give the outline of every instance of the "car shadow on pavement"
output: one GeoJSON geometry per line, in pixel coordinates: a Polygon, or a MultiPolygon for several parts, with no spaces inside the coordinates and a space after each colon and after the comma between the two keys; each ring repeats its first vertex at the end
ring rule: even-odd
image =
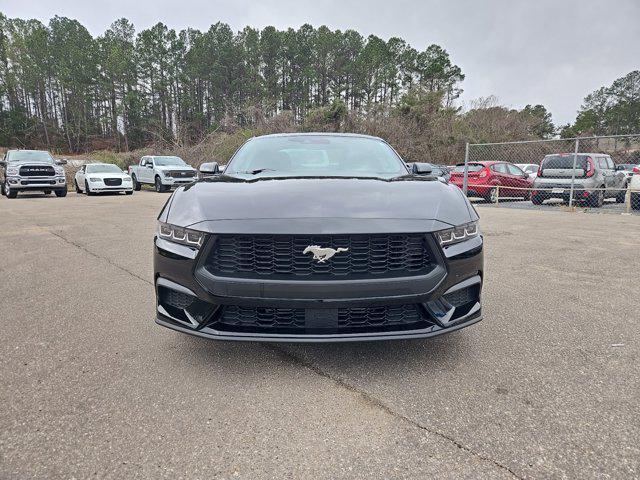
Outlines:
{"type": "Polygon", "coordinates": [[[435,338],[391,341],[300,344],[216,341],[188,336],[176,340],[172,350],[186,361],[204,365],[208,368],[214,368],[218,373],[226,371],[237,372],[239,368],[245,369],[250,368],[255,373],[268,373],[284,362],[321,373],[330,371],[337,375],[347,375],[362,369],[374,370],[377,376],[405,371],[407,367],[417,368],[423,371],[449,369],[455,370],[459,364],[469,362],[470,354],[477,342],[474,334],[461,331],[448,334],[435,338]]]}

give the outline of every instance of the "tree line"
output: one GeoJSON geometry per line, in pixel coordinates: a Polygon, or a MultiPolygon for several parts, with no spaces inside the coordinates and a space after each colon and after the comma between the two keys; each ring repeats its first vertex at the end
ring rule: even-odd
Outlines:
{"type": "Polygon", "coordinates": [[[386,41],[374,35],[365,37],[353,30],[342,31],[304,25],[297,29],[279,30],[271,26],[259,30],[249,27],[234,33],[226,23],[216,23],[204,32],[189,28],[178,32],[161,23],[137,33],[132,23],[123,18],[116,21],[101,35],[95,37],[77,20],[56,16],[46,25],[37,20],[11,19],[0,13],[0,145],[45,148],[79,152],[100,148],[128,151],[158,141],[189,144],[230,123],[242,126],[287,112],[298,125],[318,108],[328,108],[335,112],[348,111],[368,112],[397,106],[408,92],[417,87],[422,92],[437,92],[440,106],[447,109],[459,95],[464,75],[441,46],[431,45],[420,51],[395,36],[386,41]]]}

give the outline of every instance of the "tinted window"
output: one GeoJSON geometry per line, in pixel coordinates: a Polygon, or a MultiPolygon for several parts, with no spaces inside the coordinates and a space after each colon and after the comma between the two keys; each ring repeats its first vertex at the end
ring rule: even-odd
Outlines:
{"type": "Polygon", "coordinates": [[[155,156],[153,158],[155,166],[183,166],[187,165],[180,157],[174,156],[155,156]]]}
{"type": "Polygon", "coordinates": [[[99,164],[95,165],[87,165],[86,169],[87,173],[122,173],[121,169],[115,165],[107,164],[99,164]]]}
{"type": "Polygon", "coordinates": [[[498,173],[502,173],[504,174],[508,173],[506,164],[505,164],[499,163],[501,164],[495,164],[490,168],[494,171],[498,173]]]}
{"type": "Polygon", "coordinates": [[[7,153],[7,157],[6,159],[8,163],[15,162],[31,161],[36,162],[51,163],[55,163],[54,158],[46,151],[25,150],[23,151],[11,151],[7,153]]]}
{"type": "Polygon", "coordinates": [[[226,168],[225,174],[254,176],[259,175],[280,177],[285,176],[357,176],[389,178],[408,174],[404,163],[386,143],[378,139],[364,137],[307,135],[286,135],[284,136],[260,137],[247,142],[236,154],[226,168]]]}
{"type": "Polygon", "coordinates": [[[615,166],[611,158],[612,157],[606,157],[607,164],[609,169],[615,169],[615,166]]]}
{"type": "MultiPolygon", "coordinates": [[[[564,155],[553,155],[547,156],[542,160],[542,169],[572,169],[574,160],[574,155],[570,154],[564,155]]],[[[587,161],[588,155],[577,155],[576,167],[585,170],[588,168],[587,161]]]]}

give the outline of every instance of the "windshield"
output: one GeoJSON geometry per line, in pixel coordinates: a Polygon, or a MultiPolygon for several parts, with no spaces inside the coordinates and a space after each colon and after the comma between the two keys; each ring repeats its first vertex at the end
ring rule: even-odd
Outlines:
{"type": "Polygon", "coordinates": [[[7,157],[7,163],[18,162],[33,162],[50,163],[52,164],[56,162],[49,152],[43,151],[25,150],[20,151],[12,151],[8,152],[7,157]]]}
{"type": "Polygon", "coordinates": [[[86,170],[87,173],[122,173],[122,170],[118,166],[110,164],[98,164],[94,165],[87,165],[86,170]]]}
{"type": "MultiPolygon", "coordinates": [[[[477,172],[483,169],[485,165],[479,164],[474,164],[470,163],[469,165],[468,163],[468,171],[471,172],[477,172]]],[[[452,172],[459,173],[464,173],[465,168],[465,164],[460,164],[455,166],[455,167],[452,172]]]]}
{"type": "Polygon", "coordinates": [[[225,175],[284,177],[297,176],[332,176],[390,178],[409,174],[400,157],[383,140],[363,137],[320,135],[291,135],[289,136],[259,137],[245,143],[225,169],[225,175]]]}
{"type": "MultiPolygon", "coordinates": [[[[545,157],[542,162],[542,169],[573,169],[574,155],[572,154],[564,154],[562,155],[550,155],[545,157]]],[[[586,170],[588,169],[587,162],[588,155],[579,155],[578,153],[576,163],[576,168],[586,170]]]]}
{"type": "Polygon", "coordinates": [[[180,157],[174,156],[154,156],[154,164],[157,166],[185,166],[187,165],[180,157]]]}

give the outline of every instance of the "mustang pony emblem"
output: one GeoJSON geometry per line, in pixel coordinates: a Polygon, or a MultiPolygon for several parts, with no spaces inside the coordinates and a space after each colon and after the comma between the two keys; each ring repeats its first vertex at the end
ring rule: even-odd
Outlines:
{"type": "Polygon", "coordinates": [[[312,253],[313,255],[313,260],[317,260],[319,263],[323,263],[327,260],[331,258],[338,253],[345,252],[349,249],[340,247],[336,249],[330,248],[322,248],[317,245],[310,245],[312,246],[307,246],[303,252],[303,254],[312,253]]]}

